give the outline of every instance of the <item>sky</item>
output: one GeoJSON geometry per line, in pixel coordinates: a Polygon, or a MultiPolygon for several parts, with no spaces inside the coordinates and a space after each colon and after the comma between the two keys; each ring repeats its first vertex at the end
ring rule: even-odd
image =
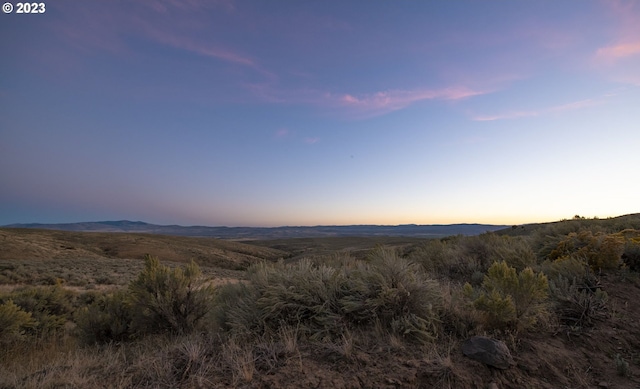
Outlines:
{"type": "Polygon", "coordinates": [[[553,221],[578,215],[601,218],[640,212],[640,1],[552,0],[522,1],[319,1],[149,0],[137,2],[118,0],[48,0],[43,13],[17,14],[15,1],[12,13],[0,13],[0,225],[15,223],[56,223],[110,220],[139,220],[157,224],[250,226],[381,224],[441,224],[464,223],[513,224],[553,221]]]}

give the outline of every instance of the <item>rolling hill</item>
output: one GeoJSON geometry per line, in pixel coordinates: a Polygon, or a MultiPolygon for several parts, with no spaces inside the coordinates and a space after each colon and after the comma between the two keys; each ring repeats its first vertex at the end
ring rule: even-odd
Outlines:
{"type": "Polygon", "coordinates": [[[3,227],[10,228],[20,228],[57,230],[83,232],[119,232],[157,234],[180,236],[203,237],[210,237],[222,239],[250,239],[254,240],[265,239],[312,238],[331,237],[348,237],[400,236],[407,237],[436,238],[454,235],[476,235],[489,231],[501,230],[509,226],[502,225],[474,224],[430,225],[417,225],[413,224],[392,226],[386,225],[311,226],[255,227],[218,227],[196,226],[162,225],[151,224],[139,221],[123,221],[84,222],[78,223],[44,224],[35,223],[29,224],[12,224],[3,227]]]}
{"type": "Polygon", "coordinates": [[[0,228],[0,240],[2,248],[0,252],[0,260],[21,259],[95,259],[104,258],[143,259],[146,253],[157,256],[167,261],[183,262],[192,259],[202,265],[231,269],[243,269],[253,263],[265,260],[270,261],[289,256],[287,252],[276,249],[251,245],[238,242],[207,238],[160,235],[141,233],[76,232],[25,228],[0,228]]]}

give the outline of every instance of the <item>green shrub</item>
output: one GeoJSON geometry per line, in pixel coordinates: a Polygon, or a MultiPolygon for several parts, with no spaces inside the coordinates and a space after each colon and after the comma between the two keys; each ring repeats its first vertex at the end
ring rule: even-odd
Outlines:
{"type": "Polygon", "coordinates": [[[217,287],[213,302],[213,307],[211,313],[213,322],[217,324],[221,329],[239,338],[247,338],[260,335],[264,332],[264,324],[261,320],[261,314],[257,306],[256,302],[259,296],[257,288],[253,285],[248,285],[244,283],[229,283],[217,287]]]}
{"type": "Polygon", "coordinates": [[[147,255],[145,259],[145,268],[129,286],[133,307],[136,314],[134,321],[137,330],[143,333],[169,330],[176,333],[190,333],[210,309],[210,303],[213,293],[211,287],[205,285],[198,267],[193,261],[183,268],[172,269],[161,264],[157,258],[147,255]]]}
{"type": "Polygon", "coordinates": [[[536,264],[537,258],[530,245],[524,237],[516,237],[502,236],[491,233],[487,233],[477,236],[464,237],[460,236],[437,240],[429,240],[414,249],[409,256],[410,260],[421,264],[426,271],[450,279],[462,281],[468,281],[476,274],[484,274],[493,262],[505,261],[509,265],[515,267],[518,271],[536,264]]]}
{"type": "Polygon", "coordinates": [[[505,261],[510,266],[514,267],[518,272],[528,267],[536,266],[537,258],[531,247],[523,237],[513,237],[504,236],[494,242],[493,250],[491,257],[494,262],[505,261]]]}
{"type": "Polygon", "coordinates": [[[465,294],[474,299],[473,304],[475,308],[483,312],[488,326],[494,328],[501,328],[517,326],[524,328],[528,328],[537,322],[539,317],[545,312],[543,305],[548,296],[548,281],[546,276],[542,273],[535,274],[531,268],[526,268],[518,273],[515,268],[509,266],[506,262],[496,262],[489,268],[482,284],[481,290],[475,292],[469,284],[465,285],[465,294]]]}
{"type": "Polygon", "coordinates": [[[550,279],[554,279],[561,277],[571,280],[581,281],[591,273],[590,269],[585,258],[581,258],[574,255],[569,256],[562,256],[552,261],[547,259],[542,265],[542,270],[550,279]]]}
{"type": "Polygon", "coordinates": [[[413,251],[409,254],[408,259],[423,266],[426,271],[431,272],[444,273],[448,269],[451,256],[449,252],[451,244],[444,240],[440,239],[429,239],[413,249],[413,251]]]}
{"type": "Polygon", "coordinates": [[[583,230],[577,233],[570,233],[564,239],[557,243],[555,249],[550,252],[549,257],[552,260],[566,256],[584,257],[591,268],[595,271],[606,269],[616,269],[620,264],[622,255],[624,251],[624,239],[621,235],[617,234],[594,233],[588,230],[583,230]]]}
{"type": "Polygon", "coordinates": [[[259,320],[268,328],[273,330],[282,325],[302,325],[303,330],[317,338],[335,332],[341,327],[341,316],[338,302],[343,273],[334,268],[323,265],[314,265],[310,260],[304,259],[289,266],[282,263],[275,265],[270,265],[263,263],[253,267],[249,277],[257,292],[256,307],[259,313],[259,320]]]}
{"type": "Polygon", "coordinates": [[[46,335],[54,333],[62,329],[67,321],[71,320],[72,314],[75,309],[76,293],[65,289],[59,284],[52,286],[46,286],[28,287],[18,290],[13,291],[8,297],[25,312],[29,312],[34,320],[34,324],[29,331],[41,335],[46,335]]]}
{"type": "Polygon", "coordinates": [[[260,263],[249,268],[249,285],[228,285],[221,288],[216,297],[216,315],[222,322],[222,327],[235,334],[252,334],[277,333],[281,327],[296,327],[300,333],[314,339],[339,338],[351,328],[379,325],[388,331],[412,339],[423,341],[435,337],[441,298],[438,283],[426,277],[420,266],[397,257],[394,252],[378,249],[372,255],[369,262],[349,262],[347,266],[337,268],[315,263],[306,259],[287,265],[282,262],[275,264],[260,263]]]}
{"type": "Polygon", "coordinates": [[[75,317],[77,326],[82,338],[88,343],[108,343],[114,341],[123,341],[129,339],[132,335],[133,310],[129,296],[126,291],[119,291],[114,293],[98,297],[87,306],[79,309],[76,313],[75,317]]]}
{"type": "Polygon", "coordinates": [[[7,343],[13,340],[19,339],[23,337],[26,331],[34,326],[35,322],[32,317],[31,313],[23,311],[21,308],[14,304],[12,300],[9,300],[0,305],[0,344],[7,343]]]}
{"type": "Polygon", "coordinates": [[[339,303],[346,319],[351,323],[368,325],[377,322],[395,334],[421,341],[432,339],[437,335],[437,325],[439,321],[439,312],[442,306],[442,298],[439,284],[426,276],[419,265],[398,257],[393,250],[378,248],[372,252],[370,262],[359,267],[346,274],[346,281],[343,285],[343,291],[339,303]]]}

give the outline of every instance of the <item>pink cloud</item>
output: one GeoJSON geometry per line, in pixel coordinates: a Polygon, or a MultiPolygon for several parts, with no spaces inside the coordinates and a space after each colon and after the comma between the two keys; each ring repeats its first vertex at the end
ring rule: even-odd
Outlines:
{"type": "Polygon", "coordinates": [[[459,100],[488,93],[489,92],[473,90],[465,87],[450,87],[452,88],[436,89],[404,90],[392,90],[370,94],[355,96],[351,94],[337,95],[325,94],[325,99],[329,104],[356,111],[367,116],[376,116],[405,108],[414,103],[424,100],[459,100]]]}
{"type": "Polygon", "coordinates": [[[233,49],[209,40],[202,39],[201,36],[208,36],[209,22],[201,14],[212,8],[220,7],[233,11],[233,0],[150,0],[129,6],[124,10],[118,7],[109,7],[99,4],[92,7],[75,7],[68,10],[69,19],[73,19],[74,23],[64,22],[55,25],[56,31],[65,37],[68,42],[83,48],[93,47],[114,52],[125,52],[129,47],[122,38],[123,34],[135,33],[153,41],[196,54],[253,68],[265,74],[269,73],[260,68],[256,62],[248,56],[244,55],[233,49]],[[154,17],[149,17],[149,13],[155,13],[154,17]],[[90,24],[82,22],[90,19],[90,24]]]}
{"type": "Polygon", "coordinates": [[[320,140],[320,138],[314,137],[307,137],[309,138],[305,138],[304,142],[308,144],[314,144],[319,142],[320,140]]]}
{"type": "Polygon", "coordinates": [[[479,115],[472,118],[475,121],[491,121],[509,119],[515,119],[525,117],[533,117],[558,112],[577,110],[605,103],[604,99],[614,95],[609,94],[604,96],[604,98],[598,99],[588,99],[550,107],[535,111],[517,111],[509,112],[493,115],[479,115]]]}
{"type": "Polygon", "coordinates": [[[601,48],[597,50],[596,54],[598,57],[613,60],[626,57],[635,55],[640,53],[640,41],[635,42],[618,44],[611,46],[601,48]]]}
{"type": "Polygon", "coordinates": [[[158,42],[174,47],[174,48],[225,61],[251,67],[257,67],[257,64],[251,59],[232,50],[222,48],[210,43],[204,43],[188,37],[183,34],[172,33],[165,29],[157,28],[144,20],[138,19],[137,25],[147,37],[158,42]]]}
{"type": "Polygon", "coordinates": [[[598,48],[595,54],[596,58],[613,62],[623,58],[640,54],[640,9],[637,2],[619,1],[614,0],[605,3],[608,7],[610,13],[613,17],[615,21],[615,28],[613,42],[612,44],[598,48]]]}
{"type": "Polygon", "coordinates": [[[315,89],[291,89],[280,87],[273,81],[260,84],[249,84],[244,86],[258,99],[275,104],[292,104],[312,106],[322,109],[329,109],[333,113],[357,119],[370,118],[403,109],[417,102],[425,100],[440,100],[455,101],[479,95],[490,93],[490,91],[475,90],[464,87],[455,87],[439,89],[401,90],[392,90],[370,94],[354,94],[350,93],[340,94],[326,92],[315,89]]]}

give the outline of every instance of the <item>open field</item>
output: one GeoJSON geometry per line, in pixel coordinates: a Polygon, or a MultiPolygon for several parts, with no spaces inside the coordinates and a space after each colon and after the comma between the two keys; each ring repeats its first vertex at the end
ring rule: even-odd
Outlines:
{"type": "Polygon", "coordinates": [[[640,386],[640,219],[638,214],[604,221],[579,219],[506,231],[478,236],[428,240],[409,238],[324,238],[237,242],[163,236],[0,229],[0,388],[108,387],[255,388],[634,388],[640,386]],[[505,342],[514,360],[504,371],[463,356],[460,345],[472,335],[485,335],[505,342]],[[201,275],[187,262],[191,257],[200,266],[201,275]],[[145,253],[159,257],[160,263],[146,257],[145,253]]]}
{"type": "Polygon", "coordinates": [[[94,233],[12,228],[0,228],[0,243],[3,247],[0,251],[0,260],[13,259],[83,259],[102,258],[125,259],[143,259],[146,254],[158,256],[167,261],[184,262],[193,259],[201,265],[230,269],[244,269],[248,266],[263,260],[273,261],[290,255],[280,250],[245,244],[238,242],[217,239],[131,233],[94,233]]]}
{"type": "Polygon", "coordinates": [[[339,252],[347,252],[352,256],[358,258],[365,258],[372,249],[379,245],[396,249],[403,251],[420,243],[425,241],[425,238],[405,237],[329,237],[325,238],[304,238],[282,239],[256,240],[248,240],[243,242],[252,245],[261,246],[284,251],[289,253],[288,261],[294,261],[304,257],[321,257],[330,255],[339,252]]]}

